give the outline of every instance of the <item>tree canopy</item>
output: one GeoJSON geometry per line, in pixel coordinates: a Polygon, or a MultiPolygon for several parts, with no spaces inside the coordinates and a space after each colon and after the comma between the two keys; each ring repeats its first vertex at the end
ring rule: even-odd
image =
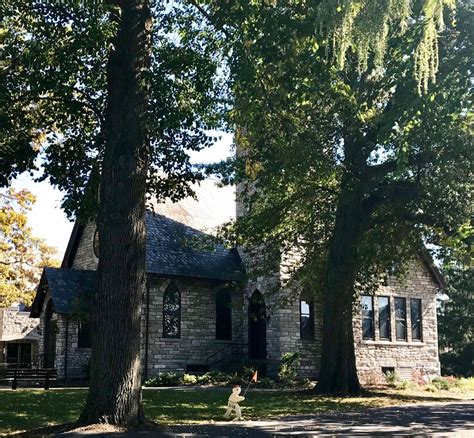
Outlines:
{"type": "Polygon", "coordinates": [[[35,201],[35,197],[27,190],[17,191],[10,189],[0,193],[0,306],[8,306],[14,303],[22,303],[28,306],[32,302],[36,288],[40,278],[42,268],[46,266],[58,266],[59,262],[54,259],[56,250],[45,243],[43,239],[34,236],[28,222],[27,214],[35,201]]]}
{"type": "Polygon", "coordinates": [[[81,213],[86,217],[97,212],[101,246],[93,328],[102,336],[93,337],[91,388],[82,420],[131,423],[143,420],[140,390],[140,315],[145,279],[144,196],[176,199],[190,193],[189,183],[201,178],[185,153],[211,144],[208,129],[222,126],[222,111],[233,105],[226,121],[239,128],[238,142],[247,165],[239,176],[258,190],[248,192],[249,216],[238,225],[246,240],[272,241],[284,249],[298,247],[303,255],[297,273],[302,282],[320,270],[325,297],[326,346],[337,340],[342,352],[323,353],[323,371],[339,356],[331,371],[329,391],[358,390],[358,382],[341,379],[338,387],[331,386],[338,376],[354,376],[353,344],[350,314],[354,285],[371,278],[414,252],[422,238],[435,242],[438,236],[466,219],[464,199],[469,199],[469,163],[470,77],[468,64],[472,43],[469,26],[449,27],[438,50],[438,33],[444,29],[445,6],[453,7],[453,0],[320,1],[186,1],[167,4],[145,0],[51,2],[6,0],[0,4],[1,28],[0,184],[5,185],[20,172],[34,168],[39,157],[46,178],[67,192],[63,206],[69,215],[81,213]],[[436,84],[428,88],[439,68],[436,84]]]}
{"type": "MultiPolygon", "coordinates": [[[[81,205],[88,215],[95,210],[98,176],[104,152],[104,133],[106,94],[106,65],[120,14],[120,8],[106,2],[18,1],[7,0],[0,5],[0,42],[1,46],[0,75],[1,84],[0,137],[0,184],[5,185],[21,172],[41,167],[43,179],[49,178],[51,183],[65,192],[64,209],[69,216],[74,216],[81,205]]],[[[215,39],[209,37],[198,23],[189,24],[179,35],[173,28],[174,8],[180,8],[179,3],[171,7],[158,3],[153,6],[153,41],[150,74],[147,80],[147,134],[150,140],[150,166],[147,178],[148,193],[160,199],[181,197],[190,193],[187,183],[197,181],[201,177],[191,165],[186,151],[198,150],[212,143],[213,138],[207,134],[208,130],[220,126],[218,114],[222,104],[220,80],[216,73],[220,61],[215,39]]]]}
{"type": "Polygon", "coordinates": [[[351,171],[362,180],[364,194],[362,201],[368,213],[365,236],[360,248],[364,250],[360,274],[372,273],[365,277],[364,288],[371,276],[377,282],[381,272],[414,254],[423,242],[441,245],[461,224],[470,222],[470,201],[472,194],[472,110],[470,68],[472,49],[471,12],[460,10],[457,25],[445,31],[440,49],[441,66],[437,80],[424,95],[417,95],[417,79],[411,75],[419,30],[415,24],[401,35],[392,35],[387,44],[383,71],[378,70],[375,59],[371,58],[366,73],[359,73],[357,57],[349,57],[345,71],[338,71],[325,57],[325,47],[313,45],[312,32],[305,33],[298,18],[292,21],[286,16],[258,17],[261,21],[250,30],[243,30],[239,38],[246,56],[237,51],[233,60],[235,103],[233,116],[237,126],[242,126],[236,140],[245,164],[237,161],[231,169],[239,180],[251,183],[256,190],[249,190],[245,200],[252,209],[238,226],[251,243],[268,240],[276,241],[283,250],[298,246],[303,248],[306,262],[301,263],[313,272],[315,266],[322,266],[334,223],[343,176],[351,171]],[[267,37],[258,39],[254,35],[266,29],[267,37]],[[255,41],[250,48],[245,42],[250,40],[255,41]]]}
{"type": "MultiPolygon", "coordinates": [[[[439,49],[440,69],[435,83],[420,94],[417,72],[419,36],[427,24],[414,20],[401,32],[395,30],[387,33],[383,69],[375,52],[371,53],[364,68],[360,69],[360,54],[347,52],[344,70],[338,69],[325,54],[333,48],[330,41],[316,43],[312,26],[307,26],[305,14],[288,13],[291,9],[255,7],[255,11],[234,27],[234,50],[230,62],[235,102],[232,117],[240,128],[237,141],[241,159],[233,166],[237,180],[247,185],[242,198],[249,211],[235,226],[241,242],[249,246],[267,242],[278,247],[283,254],[297,252],[302,255],[294,266],[292,281],[324,292],[323,365],[318,386],[323,392],[357,392],[352,327],[352,306],[358,292],[374,290],[387,273],[401,274],[424,244],[440,244],[460,226],[470,221],[472,200],[472,25],[472,10],[459,7],[456,24],[452,22],[441,35],[439,49]]],[[[260,260],[267,254],[268,270],[274,267],[273,253],[260,254],[260,260]]]]}

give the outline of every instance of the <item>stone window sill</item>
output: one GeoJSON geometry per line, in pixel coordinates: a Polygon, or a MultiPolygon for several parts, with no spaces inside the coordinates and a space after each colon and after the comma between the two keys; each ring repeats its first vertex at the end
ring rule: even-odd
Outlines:
{"type": "Polygon", "coordinates": [[[418,342],[396,341],[379,341],[363,340],[361,345],[367,345],[367,346],[371,345],[376,346],[389,346],[398,347],[403,346],[418,347],[422,347],[427,345],[423,342],[418,342]]]}
{"type": "Polygon", "coordinates": [[[162,335],[161,339],[162,341],[171,342],[180,342],[181,340],[181,338],[163,337],[162,335]]]}

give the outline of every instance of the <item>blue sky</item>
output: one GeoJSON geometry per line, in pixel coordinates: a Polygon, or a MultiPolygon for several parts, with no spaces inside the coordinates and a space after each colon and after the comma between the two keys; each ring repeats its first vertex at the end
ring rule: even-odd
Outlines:
{"type": "MultiPolygon", "coordinates": [[[[28,216],[29,224],[32,228],[35,236],[43,238],[48,244],[57,248],[57,256],[61,259],[66,248],[73,223],[68,221],[64,213],[60,207],[62,196],[61,192],[46,181],[40,183],[34,182],[29,175],[26,173],[21,175],[12,182],[12,186],[17,190],[26,188],[33,193],[37,197],[37,201],[28,216]]],[[[193,162],[198,163],[207,163],[219,161],[229,156],[231,152],[232,134],[215,133],[214,135],[220,135],[223,137],[215,145],[200,152],[193,152],[190,154],[193,162]]]]}

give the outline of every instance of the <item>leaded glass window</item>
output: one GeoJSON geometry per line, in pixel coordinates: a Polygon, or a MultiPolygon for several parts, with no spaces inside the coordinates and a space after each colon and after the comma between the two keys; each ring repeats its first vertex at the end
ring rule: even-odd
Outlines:
{"type": "Polygon", "coordinates": [[[306,293],[302,293],[300,300],[300,331],[301,339],[314,339],[314,303],[312,297],[306,293]]]}
{"type": "Polygon", "coordinates": [[[390,302],[389,297],[380,296],[378,299],[379,321],[379,338],[382,340],[390,340],[391,335],[390,320],[390,302]]]}
{"type": "Polygon", "coordinates": [[[173,284],[168,287],[164,293],[163,302],[163,337],[170,338],[179,338],[181,334],[180,332],[181,320],[181,296],[177,287],[173,284]]]}
{"type": "Polygon", "coordinates": [[[371,296],[364,295],[361,297],[362,317],[362,331],[363,339],[368,340],[374,340],[374,322],[373,301],[373,297],[371,296]]]}
{"type": "Polygon", "coordinates": [[[395,298],[395,311],[396,333],[396,340],[406,340],[407,338],[406,303],[406,298],[395,298]]]}
{"type": "Polygon", "coordinates": [[[410,299],[411,318],[412,340],[418,341],[422,341],[422,312],[421,299],[410,299]]]}

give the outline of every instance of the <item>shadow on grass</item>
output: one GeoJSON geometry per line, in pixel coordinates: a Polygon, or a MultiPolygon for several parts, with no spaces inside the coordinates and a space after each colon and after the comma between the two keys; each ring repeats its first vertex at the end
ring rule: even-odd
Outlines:
{"type": "Polygon", "coordinates": [[[26,438],[40,438],[47,437],[55,435],[73,430],[78,427],[77,423],[73,422],[74,423],[68,423],[51,426],[44,427],[40,427],[35,429],[31,429],[27,431],[14,435],[15,437],[26,438]]]}
{"type": "MultiPolygon", "coordinates": [[[[415,394],[376,390],[369,392],[357,397],[333,397],[317,395],[313,390],[285,391],[281,392],[256,390],[251,388],[246,395],[246,400],[240,404],[245,418],[254,420],[261,419],[272,419],[296,415],[305,416],[330,412],[359,412],[368,408],[376,408],[395,405],[434,402],[448,402],[459,401],[459,398],[430,394],[415,394]]],[[[0,390],[0,434],[24,433],[18,436],[44,436],[56,427],[68,427],[75,424],[86,398],[87,390],[66,388],[46,390],[0,390]]],[[[160,425],[201,424],[222,420],[230,390],[224,391],[220,388],[215,390],[198,391],[194,388],[177,390],[170,389],[144,389],[143,395],[146,418],[160,425]]]]}
{"type": "Polygon", "coordinates": [[[41,427],[54,426],[58,424],[67,424],[75,422],[86,397],[86,391],[78,389],[45,390],[38,390],[23,389],[15,391],[9,390],[4,390],[0,391],[0,403],[1,407],[0,426],[0,433],[9,433],[25,431],[41,427]]]}
{"type": "Polygon", "coordinates": [[[422,402],[438,402],[442,403],[453,402],[458,402],[460,401],[459,397],[445,396],[441,397],[436,394],[432,394],[427,392],[426,395],[400,393],[392,392],[389,393],[381,391],[369,391],[367,397],[384,397],[388,399],[388,400],[393,399],[394,401],[401,402],[413,403],[422,402]]]}

